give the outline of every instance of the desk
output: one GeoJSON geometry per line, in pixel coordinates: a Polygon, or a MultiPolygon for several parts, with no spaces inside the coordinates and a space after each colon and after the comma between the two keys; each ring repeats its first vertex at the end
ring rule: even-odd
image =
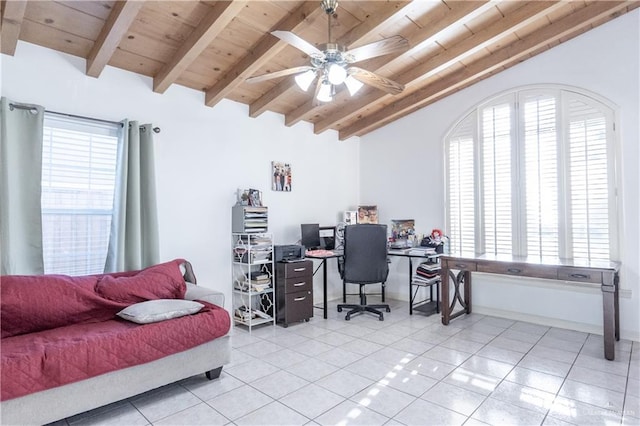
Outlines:
{"type": "MultiPolygon", "coordinates": [[[[320,265],[314,270],[313,275],[315,276],[316,272],[322,267],[323,271],[323,318],[327,320],[327,260],[333,258],[338,258],[344,255],[342,250],[334,250],[332,255],[325,256],[307,255],[304,257],[321,261],[320,265]]],[[[418,258],[427,259],[433,257],[433,255],[426,255],[409,254],[408,250],[402,251],[395,250],[388,252],[388,256],[407,257],[409,260],[409,296],[410,314],[413,314],[413,305],[414,295],[412,294],[413,268],[412,258],[418,258]]],[[[436,305],[436,313],[438,307],[436,305]]]]}
{"type": "Polygon", "coordinates": [[[603,301],[603,318],[604,354],[606,359],[613,360],[615,355],[615,341],[619,339],[619,308],[618,275],[620,264],[616,262],[602,261],[583,262],[562,259],[507,256],[474,255],[462,256],[441,256],[442,298],[442,323],[447,326],[451,320],[463,314],[472,313],[471,292],[471,278],[472,272],[481,272],[495,274],[530,277],[583,283],[600,284],[603,301]],[[453,311],[459,302],[461,309],[456,312],[453,311]],[[449,295],[452,286],[454,293],[449,295]]]}

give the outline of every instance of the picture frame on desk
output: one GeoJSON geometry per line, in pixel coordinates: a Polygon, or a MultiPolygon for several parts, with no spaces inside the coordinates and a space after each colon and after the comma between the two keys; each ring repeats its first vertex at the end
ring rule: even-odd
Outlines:
{"type": "Polygon", "coordinates": [[[252,206],[258,207],[262,207],[262,192],[256,189],[249,189],[248,191],[249,201],[249,205],[252,206]]]}
{"type": "Polygon", "coordinates": [[[343,217],[343,221],[346,225],[350,225],[357,224],[358,212],[354,210],[352,211],[344,211],[343,217]]]}
{"type": "Polygon", "coordinates": [[[392,225],[391,227],[392,237],[394,240],[401,239],[409,239],[415,236],[415,219],[394,219],[390,221],[392,225]]]}
{"type": "Polygon", "coordinates": [[[358,211],[357,222],[359,224],[369,223],[374,224],[378,224],[378,210],[376,205],[363,205],[358,207],[358,211]]]}

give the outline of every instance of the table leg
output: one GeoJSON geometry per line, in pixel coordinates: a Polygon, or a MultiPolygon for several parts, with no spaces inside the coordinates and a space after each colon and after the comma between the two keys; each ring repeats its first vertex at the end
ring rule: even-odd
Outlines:
{"type": "Polygon", "coordinates": [[[449,289],[449,269],[445,267],[441,267],[441,282],[442,316],[442,325],[448,325],[450,320],[450,314],[449,289]]]}
{"type": "Polygon", "coordinates": [[[616,341],[620,341],[620,321],[619,298],[619,278],[618,274],[615,274],[614,282],[615,288],[615,301],[614,299],[615,307],[614,305],[615,311],[615,337],[616,341]]]}
{"type": "Polygon", "coordinates": [[[465,271],[464,274],[464,291],[465,295],[464,296],[466,308],[466,313],[469,314],[472,312],[471,291],[471,272],[469,271],[465,271]]]}
{"type": "Polygon", "coordinates": [[[409,259],[409,302],[410,300],[409,308],[409,312],[411,316],[413,312],[413,299],[412,294],[413,296],[412,287],[412,282],[413,282],[412,278],[413,274],[412,269],[412,260],[410,256],[409,259]]]}
{"type": "Polygon", "coordinates": [[[606,360],[614,360],[615,356],[615,341],[618,333],[616,321],[617,319],[616,299],[617,291],[614,273],[606,273],[603,277],[603,282],[601,288],[603,300],[603,321],[604,353],[606,360]]]}
{"type": "Polygon", "coordinates": [[[323,315],[324,319],[327,319],[328,315],[327,296],[327,264],[326,259],[322,259],[323,267],[323,315]]]}

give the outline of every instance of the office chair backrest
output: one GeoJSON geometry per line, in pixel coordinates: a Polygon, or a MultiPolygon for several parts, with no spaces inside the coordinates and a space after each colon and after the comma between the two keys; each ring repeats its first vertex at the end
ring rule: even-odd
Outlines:
{"type": "Polygon", "coordinates": [[[344,232],[344,263],[343,277],[346,282],[355,283],[378,283],[386,281],[388,273],[387,250],[387,226],[376,224],[359,224],[346,226],[344,232]]]}

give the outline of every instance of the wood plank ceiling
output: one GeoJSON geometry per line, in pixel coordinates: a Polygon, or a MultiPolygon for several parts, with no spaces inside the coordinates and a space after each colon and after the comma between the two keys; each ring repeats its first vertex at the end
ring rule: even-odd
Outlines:
{"type": "Polygon", "coordinates": [[[331,24],[332,40],[349,49],[399,34],[409,41],[408,49],[359,62],[358,66],[403,84],[405,91],[394,96],[368,85],[353,96],[340,88],[330,103],[314,102],[314,89],[304,93],[295,83],[292,75],[257,83],[245,82],[248,77],[309,64],[307,55],[270,34],[274,30],[290,31],[318,47],[327,42],[327,18],[318,1],[278,1],[264,0],[242,1],[100,1],[2,0],[1,52],[18,56],[17,39],[84,58],[87,75],[98,78],[106,65],[153,77],[153,91],[162,93],[175,83],[205,92],[205,104],[213,108],[224,98],[247,104],[251,118],[272,110],[284,115],[287,127],[304,120],[313,123],[315,134],[334,128],[341,139],[363,135],[572,38],[638,7],[640,1],[453,1],[445,0],[391,1],[341,1],[331,24]]]}

